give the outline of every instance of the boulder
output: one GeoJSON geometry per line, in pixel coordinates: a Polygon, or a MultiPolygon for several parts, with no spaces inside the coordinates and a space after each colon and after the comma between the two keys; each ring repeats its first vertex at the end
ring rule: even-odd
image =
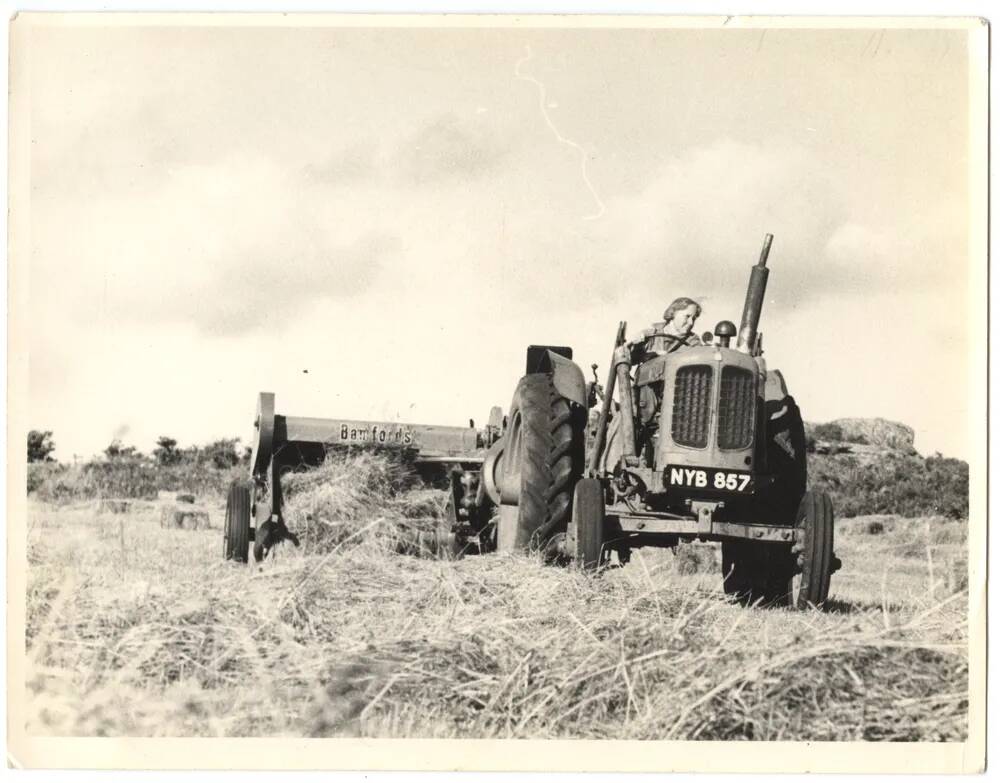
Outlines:
{"type": "Polygon", "coordinates": [[[879,418],[843,418],[831,422],[841,429],[845,441],[908,452],[913,452],[915,434],[913,429],[904,424],[879,418]]]}
{"type": "Polygon", "coordinates": [[[862,452],[870,449],[899,451],[904,453],[915,454],[914,441],[914,430],[907,425],[879,418],[842,418],[823,424],[805,422],[806,439],[812,441],[814,452],[821,453],[862,452]],[[837,448],[841,444],[850,444],[851,448],[847,449],[837,448]]]}

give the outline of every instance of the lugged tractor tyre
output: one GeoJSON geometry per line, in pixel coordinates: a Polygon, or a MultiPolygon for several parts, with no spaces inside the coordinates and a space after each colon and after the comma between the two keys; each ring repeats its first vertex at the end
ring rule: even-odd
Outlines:
{"type": "Polygon", "coordinates": [[[836,567],[834,551],[834,514],[831,498],[824,492],[807,491],[802,499],[797,517],[797,527],[803,531],[802,552],[797,554],[801,568],[800,574],[791,576],[788,581],[787,592],[796,608],[803,609],[822,607],[828,598],[832,573],[836,567]]]}
{"type": "Polygon", "coordinates": [[[245,563],[248,562],[250,542],[251,494],[251,482],[243,480],[235,480],[230,486],[227,498],[226,515],[224,530],[224,559],[245,563]]]}
{"type": "Polygon", "coordinates": [[[605,508],[603,487],[596,478],[584,478],[577,482],[574,491],[570,527],[567,538],[571,546],[570,554],[575,564],[586,570],[598,569],[602,559],[604,541],[603,535],[605,508]]]}
{"type": "MultiPolygon", "coordinates": [[[[583,472],[585,413],[558,394],[549,373],[532,373],[522,377],[515,390],[508,417],[508,427],[501,467],[502,494],[516,497],[516,533],[511,547],[516,550],[542,549],[553,535],[567,530],[574,488],[583,472]]],[[[508,507],[508,516],[513,517],[512,508],[508,507]]]]}

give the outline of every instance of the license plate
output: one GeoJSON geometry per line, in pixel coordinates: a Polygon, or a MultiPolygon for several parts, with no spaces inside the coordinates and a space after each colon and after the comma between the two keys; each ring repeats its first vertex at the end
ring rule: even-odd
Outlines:
{"type": "Polygon", "coordinates": [[[752,492],[752,475],[746,472],[717,469],[670,465],[667,469],[665,476],[667,487],[733,492],[746,494],[752,492]]]}

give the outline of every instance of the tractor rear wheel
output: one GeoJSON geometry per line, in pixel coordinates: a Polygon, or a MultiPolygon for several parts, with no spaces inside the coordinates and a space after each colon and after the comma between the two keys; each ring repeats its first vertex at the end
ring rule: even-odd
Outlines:
{"type": "Polygon", "coordinates": [[[605,509],[603,487],[596,478],[584,478],[577,482],[574,490],[571,519],[567,533],[568,553],[573,559],[574,563],[586,570],[596,569],[601,563],[603,546],[603,532],[605,509]]]}
{"type": "Polygon", "coordinates": [[[510,410],[503,454],[499,465],[501,502],[499,524],[498,547],[502,550],[542,549],[554,534],[564,532],[568,526],[574,488],[583,472],[585,412],[558,394],[549,373],[532,373],[522,377],[515,391],[510,410]]]}
{"type": "Polygon", "coordinates": [[[827,493],[809,491],[803,496],[797,517],[797,527],[803,531],[803,538],[800,544],[802,551],[792,553],[798,560],[792,562],[793,574],[788,580],[786,592],[793,606],[799,609],[822,606],[828,598],[832,573],[840,566],[834,554],[834,516],[832,503],[827,493]]]}
{"type": "Polygon", "coordinates": [[[237,480],[232,482],[228,493],[226,511],[226,518],[224,528],[224,559],[247,563],[250,541],[251,494],[251,481],[237,480]]]}

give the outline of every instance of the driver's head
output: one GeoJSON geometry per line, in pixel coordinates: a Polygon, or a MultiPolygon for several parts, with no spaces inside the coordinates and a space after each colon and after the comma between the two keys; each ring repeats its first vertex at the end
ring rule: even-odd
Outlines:
{"type": "Polygon", "coordinates": [[[701,306],[692,299],[685,297],[679,297],[673,301],[665,311],[663,317],[665,324],[663,331],[681,337],[685,337],[692,332],[696,321],[701,313],[701,306]]]}

